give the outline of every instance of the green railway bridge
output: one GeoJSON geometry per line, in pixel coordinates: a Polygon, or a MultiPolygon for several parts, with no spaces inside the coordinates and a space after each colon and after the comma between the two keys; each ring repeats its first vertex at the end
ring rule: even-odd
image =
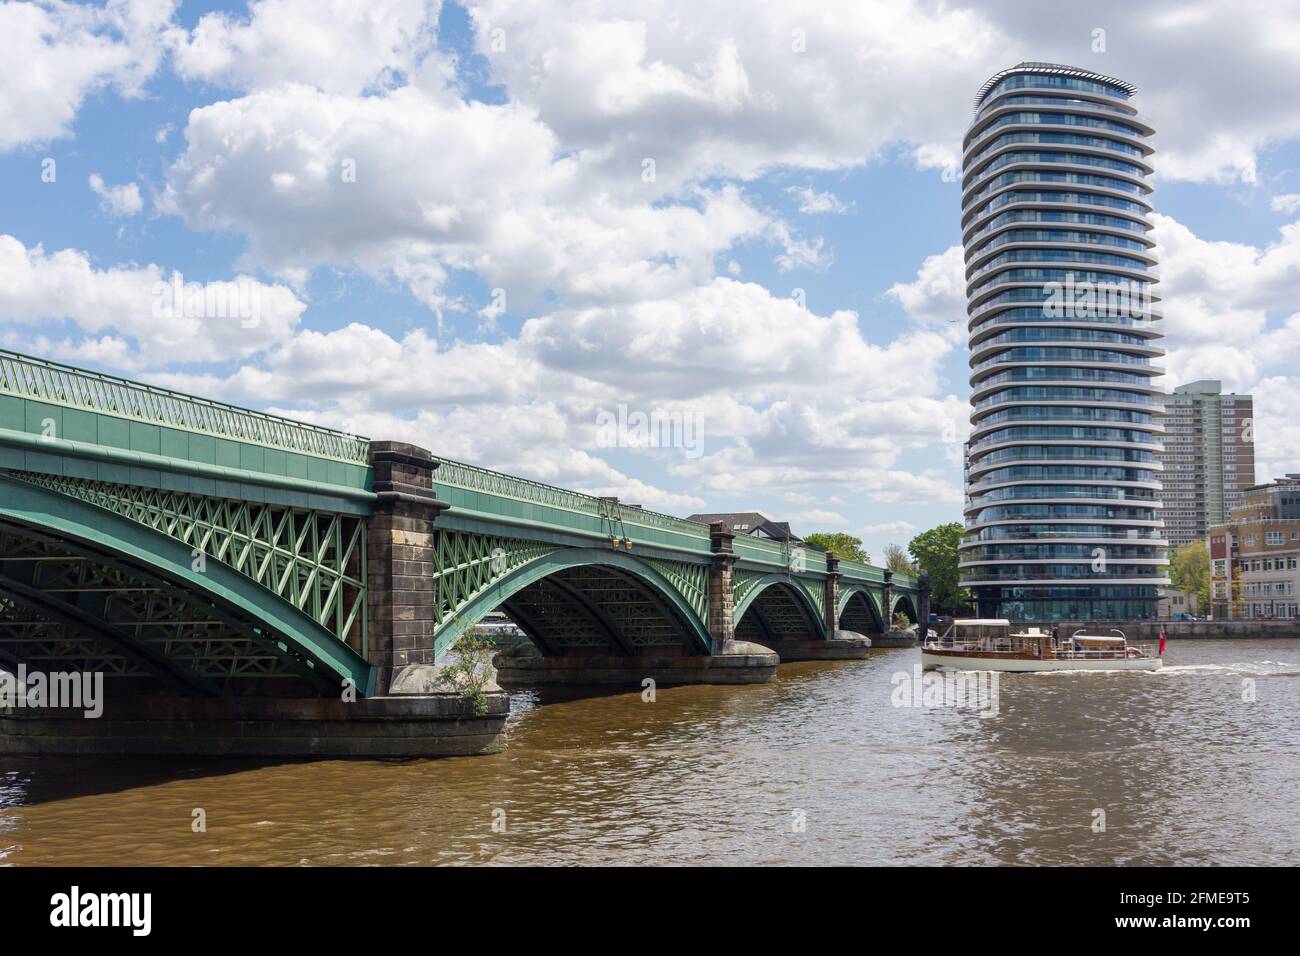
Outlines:
{"type": "Polygon", "coordinates": [[[859,657],[899,610],[915,621],[929,615],[924,581],[783,543],[765,540],[439,457],[414,445],[379,441],[7,351],[0,351],[0,670],[103,674],[107,705],[99,721],[65,711],[12,707],[0,712],[0,749],[15,752],[132,752],[401,754],[478,752],[495,746],[508,704],[504,693],[491,693],[486,714],[436,687],[436,667],[456,641],[494,610],[507,613],[529,640],[497,660],[500,683],[754,682],[769,679],[779,660],[859,657]]]}

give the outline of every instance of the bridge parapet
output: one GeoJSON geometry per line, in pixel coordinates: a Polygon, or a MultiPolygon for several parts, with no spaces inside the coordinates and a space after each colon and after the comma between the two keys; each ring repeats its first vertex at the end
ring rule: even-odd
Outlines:
{"type": "Polygon", "coordinates": [[[435,455],[436,468],[432,482],[452,508],[444,524],[453,525],[464,516],[519,527],[530,527],[536,532],[548,531],[591,539],[618,539],[620,547],[631,541],[633,549],[646,545],[707,557],[711,549],[708,525],[568,489],[502,473],[435,455]]]}
{"type": "Polygon", "coordinates": [[[895,571],[892,575],[892,581],[895,587],[907,590],[917,590],[920,586],[920,580],[918,576],[909,573],[895,571]]]}
{"type": "Polygon", "coordinates": [[[56,405],[95,412],[248,442],[258,445],[362,464],[368,460],[368,442],[365,438],[295,420],[198,397],[155,386],[0,349],[0,391],[56,405]]]}
{"type": "Polygon", "coordinates": [[[823,551],[795,544],[744,535],[736,538],[735,551],[743,562],[765,566],[771,570],[785,570],[794,573],[807,573],[819,576],[828,573],[827,556],[823,551]]]}
{"type": "Polygon", "coordinates": [[[351,498],[369,498],[368,440],[352,434],[0,349],[0,445],[12,449],[0,466],[59,474],[70,473],[65,468],[31,467],[42,456],[65,456],[102,465],[102,469],[77,468],[75,477],[122,481],[127,469],[174,472],[222,482],[256,481],[274,487],[308,493],[339,493],[351,498]]]}
{"type": "Polygon", "coordinates": [[[841,558],[839,562],[839,571],[843,579],[847,581],[856,581],[883,584],[885,578],[884,569],[870,565],[841,558]]]}

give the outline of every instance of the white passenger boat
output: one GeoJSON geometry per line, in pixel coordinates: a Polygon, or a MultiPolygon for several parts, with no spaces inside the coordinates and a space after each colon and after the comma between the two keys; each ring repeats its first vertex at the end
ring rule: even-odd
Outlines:
{"type": "Polygon", "coordinates": [[[1081,630],[1066,638],[1054,638],[1052,634],[1033,626],[1013,633],[1010,621],[1004,619],[957,619],[942,637],[930,637],[922,647],[922,670],[946,669],[1015,672],[1078,670],[1103,671],[1157,671],[1162,665],[1161,658],[1148,648],[1130,645],[1122,631],[1114,628],[1105,633],[1088,633],[1081,630]]]}

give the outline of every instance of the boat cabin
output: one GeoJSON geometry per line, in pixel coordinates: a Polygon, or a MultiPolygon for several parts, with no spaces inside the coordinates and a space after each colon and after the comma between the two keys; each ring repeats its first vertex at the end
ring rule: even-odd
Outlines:
{"type": "Polygon", "coordinates": [[[1122,631],[1113,629],[1105,633],[1088,633],[1084,628],[1065,638],[1055,625],[1050,632],[1038,626],[1017,625],[1015,631],[1008,619],[954,619],[942,637],[928,637],[921,649],[922,669],[988,670],[1014,672],[1065,670],[1126,670],[1153,671],[1161,669],[1162,661],[1147,648],[1130,645],[1122,631]]]}

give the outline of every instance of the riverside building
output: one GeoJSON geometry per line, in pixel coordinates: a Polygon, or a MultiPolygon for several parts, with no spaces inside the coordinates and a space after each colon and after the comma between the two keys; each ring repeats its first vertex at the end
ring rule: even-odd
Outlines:
{"type": "Polygon", "coordinates": [[[1231,512],[1228,521],[1211,527],[1208,533],[1211,585],[1211,608],[1214,619],[1295,619],[1300,616],[1300,474],[1291,474],[1274,482],[1245,489],[1241,496],[1241,504],[1231,512]]]}
{"type": "Polygon", "coordinates": [[[1130,102],[1136,89],[1125,81],[1068,66],[1027,62],[992,76],[975,96],[975,116],[964,138],[962,227],[966,266],[972,429],[966,456],[966,535],[961,554],[961,586],[972,588],[980,616],[1026,621],[1121,621],[1156,617],[1158,589],[1168,584],[1167,542],[1161,518],[1161,340],[1150,220],[1151,128],[1130,102]]]}

